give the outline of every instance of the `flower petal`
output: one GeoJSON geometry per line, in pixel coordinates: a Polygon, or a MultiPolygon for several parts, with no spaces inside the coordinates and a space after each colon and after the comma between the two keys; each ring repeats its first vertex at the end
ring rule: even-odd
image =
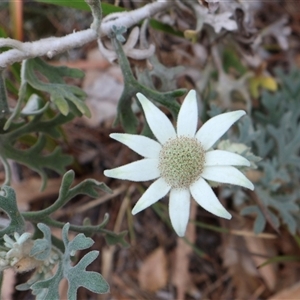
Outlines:
{"type": "Polygon", "coordinates": [[[201,175],[203,178],[216,182],[232,184],[242,186],[252,190],[254,190],[254,186],[251,181],[248,180],[245,175],[234,167],[230,166],[206,166],[203,171],[201,175]]]}
{"type": "Polygon", "coordinates": [[[241,166],[250,166],[251,164],[247,159],[242,156],[232,152],[221,150],[213,150],[205,153],[205,166],[219,166],[217,165],[224,166],[228,166],[232,165],[241,166]]]}
{"type": "Polygon", "coordinates": [[[110,134],[110,137],[124,144],[134,151],[142,156],[149,158],[157,158],[159,157],[159,153],[162,147],[161,146],[158,142],[147,137],[139,135],[126,134],[112,133],[114,134],[110,134]]]}
{"type": "Polygon", "coordinates": [[[240,110],[238,111],[230,112],[221,114],[214,117],[209,120],[200,128],[196,134],[196,138],[201,143],[205,151],[212,147],[217,140],[239,119],[244,115],[245,115],[245,111],[240,110]]]}
{"type": "Polygon", "coordinates": [[[145,181],[155,179],[159,177],[160,173],[158,167],[158,159],[150,159],[146,158],[135,162],[133,162],[123,166],[109,170],[104,170],[104,175],[108,177],[120,179],[125,180],[138,181],[145,181]]]}
{"type": "Polygon", "coordinates": [[[186,136],[193,137],[195,136],[198,120],[198,114],[197,99],[195,90],[191,90],[185,98],[183,102],[178,115],[177,124],[177,135],[180,136],[186,136]]]}
{"type": "Polygon", "coordinates": [[[140,102],[142,106],[149,126],[152,132],[161,144],[164,144],[168,139],[176,137],[176,133],[174,128],[171,122],[170,121],[162,111],[158,109],[155,105],[142,94],[141,93],[137,93],[137,97],[140,102]]]}
{"type": "Polygon", "coordinates": [[[198,204],[206,210],[211,213],[217,216],[222,217],[227,219],[231,219],[231,215],[230,214],[222,205],[219,200],[216,196],[212,189],[206,181],[202,178],[198,180],[190,186],[190,190],[193,197],[198,204]]]}
{"type": "Polygon", "coordinates": [[[149,186],[149,187],[138,201],[132,210],[132,214],[134,215],[138,213],[156,202],[165,196],[169,191],[171,187],[166,182],[163,178],[159,178],[149,186]]]}
{"type": "Polygon", "coordinates": [[[171,222],[174,229],[178,236],[184,236],[188,222],[189,218],[190,210],[190,193],[188,189],[171,189],[170,195],[169,206],[169,213],[171,222]]]}

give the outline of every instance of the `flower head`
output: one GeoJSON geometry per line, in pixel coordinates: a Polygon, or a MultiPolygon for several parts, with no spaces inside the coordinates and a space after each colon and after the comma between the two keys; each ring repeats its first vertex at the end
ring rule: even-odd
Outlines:
{"type": "Polygon", "coordinates": [[[38,262],[34,258],[30,257],[30,252],[33,245],[32,234],[26,232],[21,235],[15,231],[14,235],[14,239],[6,234],[4,236],[4,245],[8,248],[7,252],[1,252],[0,257],[1,257],[0,262],[0,270],[3,270],[7,268],[13,267],[16,272],[20,273],[25,271],[29,271],[38,266],[38,262]]]}
{"type": "Polygon", "coordinates": [[[179,236],[184,236],[189,217],[190,207],[190,195],[194,198],[196,202],[206,210],[220,217],[230,219],[231,215],[221,204],[206,180],[222,183],[233,184],[254,190],[254,186],[235,166],[250,166],[250,161],[237,154],[222,150],[213,150],[212,147],[219,138],[239,119],[246,113],[241,110],[218,115],[210,119],[197,131],[198,115],[196,92],[192,89],[185,98],[180,110],[177,121],[177,131],[173,126],[169,119],[153,104],[143,95],[138,92],[137,97],[141,104],[148,123],[157,141],[140,135],[122,134],[111,133],[110,137],[126,145],[145,158],[140,160],[114,169],[104,171],[105,176],[120,179],[136,181],[144,181],[156,179],[149,187],[133,208],[132,213],[136,214],[158,201],[170,191],[169,210],[170,219],[174,229],[179,236]]]}

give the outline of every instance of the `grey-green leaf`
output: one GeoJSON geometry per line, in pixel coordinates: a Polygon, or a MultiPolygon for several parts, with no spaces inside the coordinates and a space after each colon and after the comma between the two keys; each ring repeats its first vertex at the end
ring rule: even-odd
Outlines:
{"type": "Polygon", "coordinates": [[[2,186],[0,192],[0,208],[7,214],[10,219],[10,225],[5,228],[1,230],[0,231],[0,235],[1,239],[5,234],[11,234],[15,232],[17,232],[21,235],[25,230],[25,222],[21,214],[18,209],[16,199],[16,195],[14,189],[8,186],[2,186]]]}

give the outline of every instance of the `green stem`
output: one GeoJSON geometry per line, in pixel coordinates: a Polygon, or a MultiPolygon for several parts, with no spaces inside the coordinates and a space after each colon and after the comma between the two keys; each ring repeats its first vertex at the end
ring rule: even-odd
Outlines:
{"type": "Polygon", "coordinates": [[[100,28],[102,20],[102,12],[101,1],[97,0],[85,0],[85,1],[89,6],[92,12],[93,18],[93,23],[91,24],[91,28],[96,31],[98,36],[100,36],[100,28]]]}
{"type": "Polygon", "coordinates": [[[7,121],[4,127],[4,130],[7,130],[13,121],[19,117],[23,102],[24,102],[26,97],[27,81],[25,78],[25,72],[26,68],[27,60],[24,60],[22,63],[20,76],[21,78],[21,84],[19,90],[18,96],[18,100],[13,112],[7,121]]]}
{"type": "Polygon", "coordinates": [[[121,44],[120,41],[118,41],[116,37],[113,37],[112,39],[112,43],[116,52],[118,56],[118,60],[125,82],[125,86],[127,83],[128,87],[133,87],[138,83],[134,77],[128,60],[125,54],[121,44]]]}
{"type": "Polygon", "coordinates": [[[180,97],[186,93],[186,89],[179,89],[174,91],[168,92],[159,92],[151,89],[145,86],[140,84],[135,78],[133,74],[128,60],[125,54],[121,44],[114,36],[111,39],[115,50],[118,56],[118,61],[123,74],[124,82],[124,89],[118,104],[118,115],[115,124],[120,122],[127,132],[134,133],[136,132],[137,119],[131,108],[132,97],[135,97],[138,92],[143,94],[151,100],[161,104],[166,107],[170,110],[174,118],[176,118],[179,111],[180,106],[176,100],[176,97],[180,97]]]}
{"type": "MultiPolygon", "coordinates": [[[[7,160],[4,156],[4,154],[3,156],[0,150],[0,160],[2,163],[2,164],[4,167],[5,181],[1,184],[4,185],[10,185],[11,179],[11,169],[9,164],[7,160]]],[[[1,138],[0,140],[0,147],[1,145],[1,138]]],[[[3,149],[2,146],[1,148],[3,149]]]]}
{"type": "Polygon", "coordinates": [[[7,98],[7,94],[6,89],[5,82],[3,74],[4,73],[4,69],[0,69],[0,119],[6,118],[5,117],[9,112],[9,108],[7,98]]]}
{"type": "Polygon", "coordinates": [[[58,198],[53,204],[46,208],[42,210],[34,212],[26,212],[22,213],[22,214],[25,219],[29,219],[33,221],[38,220],[44,223],[43,219],[48,217],[50,215],[56,211],[57,211],[78,194],[76,187],[75,187],[69,191],[67,195],[63,194],[60,193],[58,198]]]}
{"type": "MultiPolygon", "coordinates": [[[[106,214],[102,223],[98,225],[94,226],[89,226],[83,225],[85,226],[75,225],[70,225],[70,230],[75,232],[82,233],[83,233],[90,236],[91,235],[98,232],[107,233],[111,233],[111,232],[103,228],[107,225],[108,219],[108,214],[106,214]]],[[[29,221],[35,224],[40,223],[40,222],[47,225],[51,227],[59,228],[63,228],[65,224],[64,222],[60,222],[52,219],[50,217],[46,217],[39,215],[34,217],[29,215],[30,214],[22,213],[22,215],[26,221],[29,221]]]]}

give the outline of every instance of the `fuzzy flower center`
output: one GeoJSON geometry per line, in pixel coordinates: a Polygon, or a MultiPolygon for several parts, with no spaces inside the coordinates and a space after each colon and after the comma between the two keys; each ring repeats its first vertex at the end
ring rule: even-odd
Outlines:
{"type": "Polygon", "coordinates": [[[159,169],[161,175],[172,188],[187,188],[199,178],[203,170],[205,161],[205,152],[201,144],[195,138],[185,137],[182,136],[174,139],[171,139],[164,144],[160,152],[159,159],[159,169]]]}

